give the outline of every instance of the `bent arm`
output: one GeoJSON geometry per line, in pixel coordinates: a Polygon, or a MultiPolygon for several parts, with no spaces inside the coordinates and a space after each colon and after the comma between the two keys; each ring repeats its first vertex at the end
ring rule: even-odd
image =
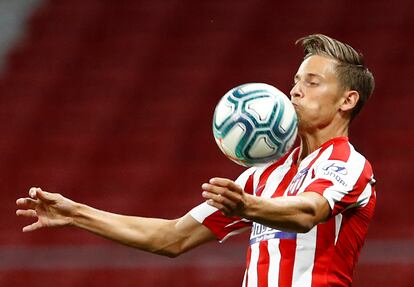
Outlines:
{"type": "Polygon", "coordinates": [[[30,197],[17,199],[16,203],[19,209],[16,211],[16,215],[37,218],[37,221],[23,228],[23,232],[33,231],[44,227],[75,226],[112,240],[141,250],[172,257],[176,256],[197,246],[205,242],[215,239],[214,234],[207,228],[198,222],[189,214],[174,220],[128,216],[111,213],[96,209],[86,205],[75,202],[56,193],[51,193],[43,191],[39,188],[32,188],[30,191],[30,197]]]}
{"type": "Polygon", "coordinates": [[[317,224],[326,221],[330,214],[330,207],[328,202],[324,197],[317,193],[313,192],[306,192],[296,196],[289,196],[273,198],[266,198],[258,197],[245,193],[242,188],[230,180],[221,178],[214,178],[208,183],[203,184],[203,197],[207,199],[207,203],[219,209],[225,214],[229,216],[236,215],[262,224],[277,229],[292,232],[298,232],[302,233],[307,232],[317,224]]]}
{"type": "Polygon", "coordinates": [[[317,193],[311,192],[306,192],[297,196],[277,197],[279,198],[268,199],[252,196],[248,201],[244,211],[245,217],[252,220],[267,226],[273,227],[284,231],[304,233],[307,232],[319,223],[326,221],[330,212],[330,208],[327,200],[317,193]]]}

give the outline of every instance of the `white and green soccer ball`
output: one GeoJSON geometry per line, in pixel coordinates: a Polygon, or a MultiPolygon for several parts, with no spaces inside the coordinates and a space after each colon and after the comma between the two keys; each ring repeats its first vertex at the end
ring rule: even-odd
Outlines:
{"type": "Polygon", "coordinates": [[[257,166],[276,161],[289,151],[295,141],[297,134],[297,117],[293,106],[287,96],[276,88],[270,85],[262,83],[248,83],[236,87],[227,92],[218,103],[215,110],[213,120],[213,130],[215,139],[222,152],[230,159],[238,164],[245,166],[257,166]]]}

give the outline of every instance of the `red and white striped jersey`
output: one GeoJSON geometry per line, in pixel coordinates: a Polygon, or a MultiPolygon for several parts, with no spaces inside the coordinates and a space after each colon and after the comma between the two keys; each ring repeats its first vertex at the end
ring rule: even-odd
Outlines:
{"type": "Polygon", "coordinates": [[[372,168],[369,162],[355,150],[346,137],[339,137],[326,142],[317,150],[310,154],[297,165],[298,147],[277,162],[263,167],[254,167],[245,171],[236,181],[248,193],[265,198],[273,198],[283,196],[293,196],[305,192],[316,192],[326,198],[331,208],[331,215],[328,221],[317,225],[307,233],[297,233],[285,232],[237,217],[226,217],[218,210],[204,203],[191,210],[190,214],[198,221],[206,226],[222,241],[251,227],[250,243],[247,253],[246,271],[242,285],[247,287],[260,286],[350,286],[354,268],[367,233],[368,225],[373,215],[376,198],[372,168]]]}

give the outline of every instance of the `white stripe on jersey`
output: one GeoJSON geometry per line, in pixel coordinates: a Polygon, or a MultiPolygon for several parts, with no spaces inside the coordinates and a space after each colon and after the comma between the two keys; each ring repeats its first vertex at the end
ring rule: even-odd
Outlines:
{"type": "Polygon", "coordinates": [[[312,282],[312,272],[313,268],[316,245],[317,231],[317,225],[308,232],[304,234],[298,233],[296,241],[296,248],[295,261],[294,265],[292,283],[292,287],[310,287],[312,282]]]}
{"type": "MultiPolygon", "coordinates": [[[[310,164],[312,160],[317,157],[319,153],[321,148],[319,148],[310,154],[304,159],[301,162],[298,168],[298,171],[306,167],[310,164]]],[[[333,146],[331,145],[324,151],[319,156],[317,160],[312,164],[311,168],[315,167],[320,162],[324,160],[327,160],[331,154],[333,150],[333,146]]]]}
{"type": "Polygon", "coordinates": [[[261,244],[255,244],[251,245],[251,254],[250,263],[248,267],[248,271],[247,280],[248,278],[247,286],[257,286],[257,266],[259,255],[259,245],[261,244]]]}
{"type": "Polygon", "coordinates": [[[280,239],[272,239],[268,241],[269,262],[268,281],[268,286],[278,286],[279,270],[279,266],[281,257],[279,247],[280,239]]]}
{"type": "Polygon", "coordinates": [[[192,217],[197,221],[200,223],[202,223],[206,218],[218,210],[216,208],[209,205],[205,202],[195,207],[189,212],[192,217]]]}
{"type": "MultiPolygon", "coordinates": [[[[323,196],[327,199],[330,206],[333,211],[335,203],[341,200],[348,192],[352,191],[354,186],[362,172],[365,164],[366,159],[356,151],[352,145],[348,143],[350,147],[350,155],[348,161],[344,164],[346,165],[352,161],[352,166],[347,165],[347,174],[343,176],[346,187],[334,180],[331,180],[333,185],[325,189],[323,196]]],[[[303,192],[310,184],[319,179],[318,173],[321,173],[321,163],[326,163],[329,159],[333,151],[333,144],[326,149],[314,163],[311,168],[315,171],[316,175],[315,179],[309,180],[313,171],[309,172],[303,184],[298,193],[303,192]]],[[[337,162],[335,159],[333,162],[337,162]]]]}
{"type": "Polygon", "coordinates": [[[243,172],[234,182],[242,187],[246,187],[245,186],[250,175],[255,172],[256,169],[253,167],[251,167],[243,172]]]}
{"type": "Polygon", "coordinates": [[[247,284],[246,280],[247,276],[247,270],[246,270],[243,277],[242,287],[246,287],[247,285],[245,284],[247,284]]]}
{"type": "Polygon", "coordinates": [[[259,185],[260,176],[263,172],[268,166],[267,166],[263,168],[258,168],[253,175],[253,194],[256,195],[258,185],[259,185]]]}
{"type": "MultiPolygon", "coordinates": [[[[331,145],[324,151],[312,165],[303,183],[298,192],[298,194],[303,192],[307,186],[313,182],[314,181],[318,179],[316,175],[315,179],[311,179],[312,174],[312,170],[316,170],[316,169],[320,163],[325,161],[328,160],[332,153],[333,149],[333,145],[331,145]]],[[[299,171],[308,166],[313,159],[318,155],[320,148],[312,153],[307,157],[303,160],[299,166],[298,171],[299,171]]]]}
{"type": "MultiPolygon", "coordinates": [[[[251,228],[250,226],[246,226],[248,227],[241,228],[233,231],[229,233],[225,236],[224,235],[223,239],[219,240],[220,243],[222,243],[230,237],[235,235],[240,234],[251,228]]],[[[249,222],[248,221],[248,220],[241,220],[236,223],[243,221],[249,222]]]]}
{"type": "Polygon", "coordinates": [[[266,198],[271,198],[274,193],[275,193],[276,189],[283,179],[286,174],[290,169],[290,167],[292,163],[292,157],[290,157],[286,162],[285,164],[278,167],[270,174],[266,182],[265,188],[264,189],[261,195],[261,197],[266,198]]]}
{"type": "Polygon", "coordinates": [[[370,198],[372,195],[372,187],[370,181],[366,186],[363,191],[358,198],[357,201],[358,206],[362,206],[363,207],[368,203],[370,198]]]}
{"type": "MultiPolygon", "coordinates": [[[[298,148],[296,148],[289,156],[282,165],[278,166],[275,170],[274,169],[267,180],[266,180],[264,189],[259,197],[269,198],[273,195],[277,187],[282,181],[287,172],[290,170],[293,160],[293,156],[298,148]]],[[[254,185],[255,195],[258,188],[260,178],[265,170],[273,164],[273,163],[257,169],[254,175],[254,185]]]]}
{"type": "Polygon", "coordinates": [[[339,235],[339,234],[342,223],[342,214],[340,213],[335,216],[335,242],[334,240],[335,246],[339,235]]]}
{"type": "MultiPolygon", "coordinates": [[[[217,211],[218,209],[209,205],[205,202],[195,207],[189,212],[194,219],[200,223],[204,223],[202,222],[210,215],[217,211]]],[[[254,172],[255,172],[255,168],[250,168],[246,170],[236,179],[235,183],[243,187],[245,186],[248,179],[250,175],[254,172]]],[[[238,234],[237,232],[231,235],[238,234]]]]}

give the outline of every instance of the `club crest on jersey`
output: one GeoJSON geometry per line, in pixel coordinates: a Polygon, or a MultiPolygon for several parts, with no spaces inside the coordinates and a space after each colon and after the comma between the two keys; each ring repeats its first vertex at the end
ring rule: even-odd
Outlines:
{"type": "Polygon", "coordinates": [[[309,169],[308,167],[307,167],[303,169],[298,173],[297,173],[291,182],[288,188],[287,189],[287,195],[291,195],[289,196],[295,195],[297,194],[305,179],[308,173],[309,169]]]}

